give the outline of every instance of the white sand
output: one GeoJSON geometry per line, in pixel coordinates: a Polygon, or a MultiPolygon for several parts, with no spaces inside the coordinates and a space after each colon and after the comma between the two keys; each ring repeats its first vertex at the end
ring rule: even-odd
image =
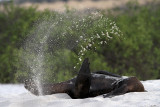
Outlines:
{"type": "Polygon", "coordinates": [[[23,87],[23,84],[19,85],[14,85],[10,84],[6,85],[7,84],[0,84],[0,107],[160,107],[160,80],[150,80],[146,81],[142,81],[142,84],[143,82],[145,89],[149,92],[138,92],[128,93],[124,95],[117,96],[112,98],[104,98],[101,96],[96,97],[92,98],[80,99],[72,99],[66,94],[58,94],[43,96],[34,96],[23,87]]]}

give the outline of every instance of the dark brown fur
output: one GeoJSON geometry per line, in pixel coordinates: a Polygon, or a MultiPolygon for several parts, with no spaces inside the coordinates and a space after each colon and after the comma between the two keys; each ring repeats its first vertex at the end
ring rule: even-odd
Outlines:
{"type": "MultiPolygon", "coordinates": [[[[89,62],[87,58],[86,58],[83,63],[79,72],[78,76],[70,80],[64,82],[52,84],[42,84],[43,95],[49,95],[57,93],[66,93],[72,97],[73,98],[81,98],[94,97],[99,95],[103,95],[105,97],[112,97],[112,96],[124,94],[130,92],[144,92],[145,90],[143,84],[135,77],[129,77],[125,78],[118,75],[114,74],[104,71],[99,71],[92,73],[90,73],[89,62]]],[[[32,80],[26,80],[25,84],[25,88],[29,90],[32,93],[36,95],[39,95],[39,93],[36,86],[32,80]]]]}

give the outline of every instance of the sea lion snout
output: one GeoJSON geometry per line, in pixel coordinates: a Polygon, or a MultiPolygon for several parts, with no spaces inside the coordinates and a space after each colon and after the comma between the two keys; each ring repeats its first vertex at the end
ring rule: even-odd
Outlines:
{"type": "Polygon", "coordinates": [[[145,92],[145,89],[143,85],[137,78],[138,77],[131,77],[127,78],[127,82],[126,80],[127,84],[128,92],[145,92]]]}

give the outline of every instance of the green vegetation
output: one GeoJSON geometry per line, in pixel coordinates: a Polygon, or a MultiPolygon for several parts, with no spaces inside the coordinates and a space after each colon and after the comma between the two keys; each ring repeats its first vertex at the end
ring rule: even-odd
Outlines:
{"type": "Polygon", "coordinates": [[[4,10],[0,10],[0,48],[0,61],[1,59],[0,66],[0,81],[1,83],[5,83],[14,82],[15,78],[14,75],[16,71],[14,64],[15,61],[18,60],[15,56],[16,53],[14,53],[16,50],[20,48],[22,42],[26,35],[28,31],[32,29],[33,22],[38,18],[39,13],[38,11],[37,13],[35,8],[30,8],[26,9],[18,7],[16,7],[12,5],[5,5],[4,10]]]}
{"type": "Polygon", "coordinates": [[[71,43],[72,41],[77,39],[84,32],[89,37],[98,34],[101,36],[102,32],[106,33],[106,24],[107,16],[111,20],[116,22],[117,25],[123,34],[120,38],[113,34],[109,35],[114,38],[106,40],[106,38],[94,39],[95,43],[93,47],[96,47],[96,52],[94,48],[92,48],[88,51],[84,53],[86,54],[80,58],[90,57],[91,67],[91,71],[101,70],[105,70],[116,73],[121,75],[136,76],[140,79],[144,80],[149,79],[155,79],[160,78],[160,25],[160,9],[159,5],[149,4],[145,6],[140,6],[137,4],[132,3],[127,5],[125,9],[115,9],[106,15],[105,11],[99,12],[104,17],[101,19],[87,16],[89,13],[81,13],[82,15],[85,14],[85,22],[78,21],[79,25],[88,24],[86,28],[83,26],[76,26],[79,28],[75,29],[69,29],[64,27],[67,26],[74,26],[73,28],[77,27],[73,25],[73,19],[65,19],[66,15],[72,17],[72,11],[67,11],[65,15],[55,12],[51,12],[47,10],[42,12],[37,11],[36,8],[31,7],[29,8],[22,8],[11,5],[6,5],[4,10],[0,10],[0,62],[0,83],[4,83],[17,82],[27,77],[30,70],[26,65],[18,56],[23,56],[23,48],[24,42],[31,35],[28,35],[34,33],[35,28],[33,25],[42,19],[50,20],[50,16],[54,20],[59,20],[59,17],[62,17],[65,23],[58,25],[57,29],[50,33],[52,35],[49,39],[54,41],[55,34],[60,35],[65,31],[69,38],[59,38],[66,42],[54,46],[52,42],[48,42],[48,45],[51,46],[47,51],[47,55],[45,70],[45,74],[44,78],[48,81],[62,81],[75,76],[78,70],[80,65],[77,65],[75,70],[73,67],[78,63],[82,63],[77,59],[79,58],[78,54],[81,49],[81,45],[85,46],[90,43],[89,39],[83,45],[81,41],[79,44],[71,43]],[[58,45],[63,45],[61,50],[56,52],[53,50],[60,46],[58,45]],[[100,41],[107,41],[107,44],[98,44],[100,41]],[[71,50],[69,47],[73,45],[75,46],[71,50]],[[70,44],[67,48],[66,44],[70,44]],[[90,20],[93,23],[89,23],[90,20]],[[61,25],[66,25],[62,27],[61,25]]]}
{"type": "Polygon", "coordinates": [[[109,47],[107,47],[105,52],[106,54],[105,56],[111,68],[113,68],[113,71],[118,72],[121,74],[132,75],[134,75],[144,80],[149,79],[153,79],[160,78],[160,65],[159,61],[160,57],[160,40],[159,42],[160,36],[160,22],[159,24],[160,18],[160,9],[158,5],[151,4],[144,6],[141,7],[136,4],[128,4],[128,5],[127,9],[117,16],[117,24],[120,28],[123,33],[125,38],[123,41],[117,42],[116,40],[111,42],[109,47]]]}

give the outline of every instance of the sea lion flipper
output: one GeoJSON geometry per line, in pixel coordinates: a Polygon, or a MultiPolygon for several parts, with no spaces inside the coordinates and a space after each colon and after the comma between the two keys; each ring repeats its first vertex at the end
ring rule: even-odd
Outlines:
{"type": "Polygon", "coordinates": [[[109,98],[114,96],[117,95],[121,95],[127,93],[128,90],[127,85],[128,84],[123,84],[122,86],[118,87],[109,93],[103,95],[104,98],[109,97],[109,98]]]}
{"type": "Polygon", "coordinates": [[[35,95],[39,95],[38,89],[36,84],[35,84],[33,79],[29,78],[31,79],[26,79],[24,82],[24,87],[33,94],[35,95]]]}
{"type": "Polygon", "coordinates": [[[75,86],[75,98],[84,98],[88,97],[89,93],[90,86],[91,82],[91,75],[89,66],[90,62],[89,64],[89,60],[87,57],[83,62],[79,71],[78,75],[76,79],[75,86]]]}
{"type": "Polygon", "coordinates": [[[79,71],[79,74],[78,75],[83,73],[84,75],[84,73],[87,74],[87,73],[90,74],[90,72],[89,63],[90,65],[89,60],[88,58],[85,58],[83,62],[79,71]]]}

